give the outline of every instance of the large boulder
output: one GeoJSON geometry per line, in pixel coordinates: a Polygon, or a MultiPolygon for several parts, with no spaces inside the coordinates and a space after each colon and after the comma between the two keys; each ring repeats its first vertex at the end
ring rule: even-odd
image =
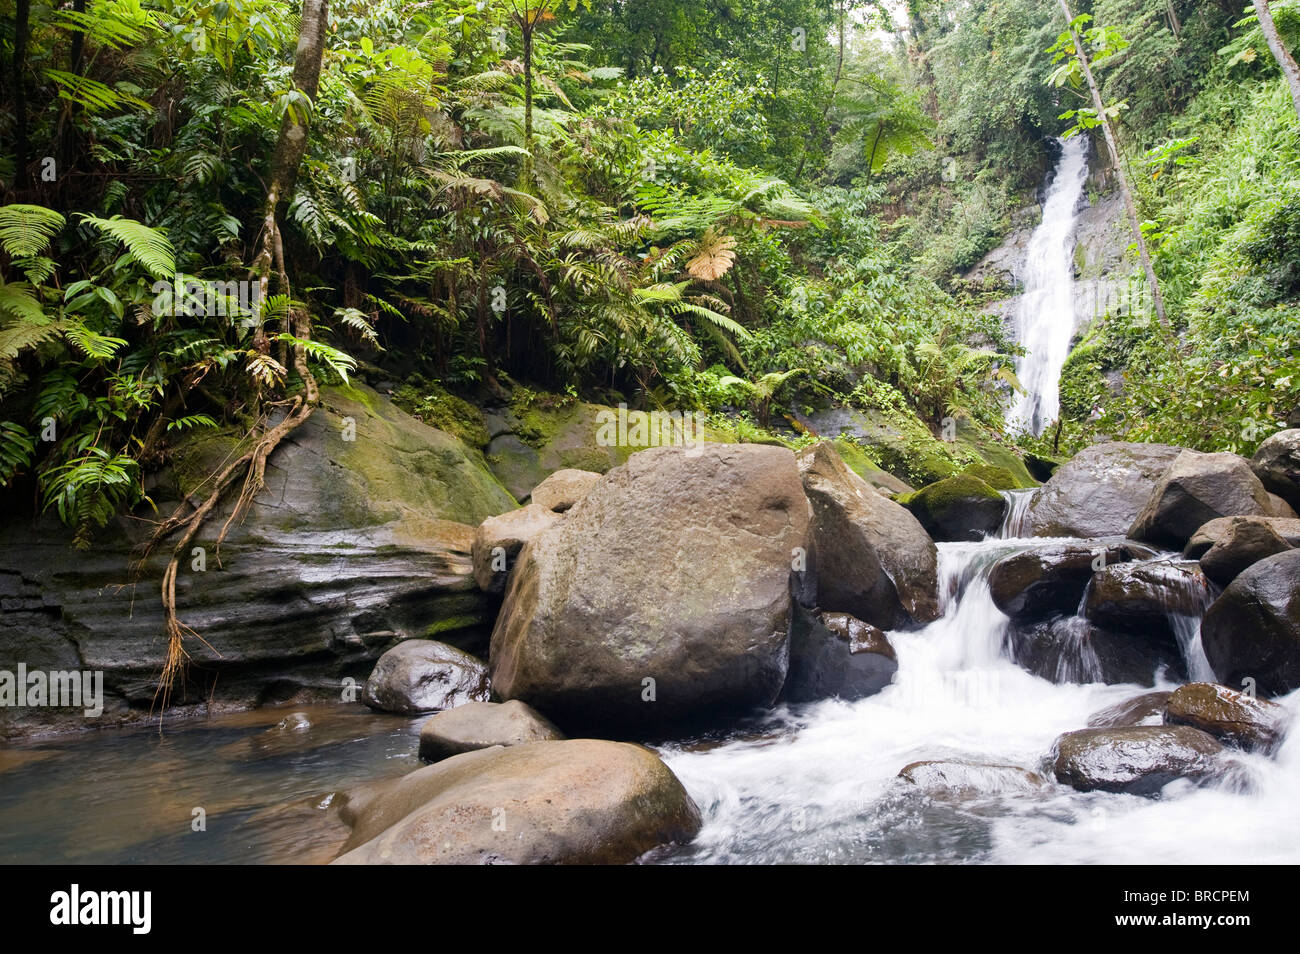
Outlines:
{"type": "Polygon", "coordinates": [[[1128,535],[1135,539],[1182,550],[1199,528],[1209,521],[1220,517],[1244,515],[1272,516],[1273,509],[1264,487],[1244,459],[1229,453],[1208,454],[1185,449],[1173,462],[1157,483],[1147,504],[1135,519],[1128,535]]]}
{"type": "Polygon", "coordinates": [[[524,703],[513,700],[503,703],[481,701],[469,702],[441,712],[427,719],[420,728],[419,757],[425,761],[433,762],[471,751],[497,746],[517,745],[530,742],[560,740],[566,738],[549,720],[524,703]]]}
{"type": "Polygon", "coordinates": [[[898,501],[909,509],[928,533],[937,541],[978,541],[995,534],[1000,528],[1008,506],[1006,499],[996,490],[978,477],[968,474],[960,474],[928,485],[913,493],[901,496],[898,501]]]}
{"type": "Polygon", "coordinates": [[[1289,714],[1284,707],[1219,685],[1204,683],[1193,683],[1181,687],[1171,694],[1165,708],[1164,721],[1172,725],[1188,725],[1203,731],[1234,747],[1255,751],[1272,752],[1279,746],[1288,728],[1289,714]]]}
{"type": "Polygon", "coordinates": [[[797,460],[803,487],[812,508],[812,527],[808,577],[816,591],[803,597],[824,611],[847,612],[874,626],[889,629],[929,622],[939,617],[936,546],[918,522],[906,509],[881,495],[861,479],[845,464],[831,443],[821,442],[798,453],[797,460]]]}
{"type": "Polygon", "coordinates": [[[1285,694],[1300,687],[1300,549],[1293,549],[1264,559],[1242,572],[1223,592],[1205,614],[1201,627],[1203,648],[1218,681],[1232,687],[1255,686],[1259,692],[1269,695],[1285,694]]]}
{"type": "Polygon", "coordinates": [[[1144,557],[1151,551],[1137,544],[1114,544],[1098,541],[1091,544],[1066,544],[1031,549],[1000,559],[990,570],[988,579],[992,597],[998,609],[1014,619],[1045,619],[1055,615],[1075,613],[1079,608],[1086,589],[1095,571],[1106,566],[1144,557]]]}
{"type": "Polygon", "coordinates": [[[1300,429],[1293,428],[1276,433],[1262,443],[1251,460],[1250,466],[1267,490],[1279,496],[1294,510],[1300,511],[1300,429]]]}
{"type": "Polygon", "coordinates": [[[1102,709],[1088,719],[1088,728],[1111,728],[1150,725],[1161,725],[1165,723],[1165,710],[1172,692],[1167,691],[1155,691],[1139,695],[1102,709]]]}
{"type": "Polygon", "coordinates": [[[1242,525],[1248,524],[1266,527],[1292,547],[1300,547],[1300,519],[1269,517],[1225,517],[1212,520],[1200,527],[1188,542],[1182,553],[1185,558],[1198,560],[1213,547],[1227,538],[1230,532],[1242,525]]]}
{"type": "Polygon", "coordinates": [[[530,497],[531,503],[557,513],[564,513],[586,496],[601,478],[601,474],[589,471],[566,468],[554,472],[532,490],[530,497]]]}
{"type": "Polygon", "coordinates": [[[1005,639],[1007,654],[1021,667],[1040,677],[1056,683],[1090,683],[1154,685],[1158,678],[1179,680],[1187,678],[1187,665],[1176,639],[1165,629],[1155,627],[1128,632],[1109,629],[1077,616],[1061,616],[1043,620],[1012,621],[1007,629],[1005,639]]]}
{"type": "Polygon", "coordinates": [[[1125,535],[1148,500],[1158,481],[1182,450],[1176,447],[1156,444],[1109,442],[1085,448],[1057,469],[1031,502],[1028,517],[1033,536],[1047,536],[1092,538],[1125,535]]]}
{"type": "MultiPolygon", "coordinates": [[[[516,506],[476,452],[451,436],[415,420],[378,393],[358,383],[351,388],[322,387],[322,405],[272,453],[262,487],[243,521],[233,522],[218,554],[214,545],[234,502],[217,509],[189,547],[175,583],[180,619],[202,637],[185,640],[189,666],[171,696],[175,718],[203,710],[342,697],[347,679],[363,680],[384,650],[400,639],[431,637],[466,648],[485,646],[495,609],[474,584],[470,553],[476,524],[516,506]]],[[[171,547],[158,547],[137,576],[134,547],[148,534],[159,514],[146,508],[141,514],[111,521],[86,552],[71,549],[72,534],[51,518],[13,520],[0,527],[0,669],[92,670],[104,673],[105,714],[92,722],[69,710],[0,708],[0,737],[149,718],[166,652],[159,585],[171,547]]],[[[150,478],[147,488],[161,514],[169,514],[183,500],[201,501],[207,476],[231,456],[239,433],[201,430],[174,448],[169,468],[150,478]]]]}
{"type": "Polygon", "coordinates": [[[1152,796],[1177,778],[1203,781],[1219,775],[1223,769],[1221,758],[1223,746],[1208,733],[1186,726],[1137,726],[1131,727],[1086,729],[1064,734],[1055,741],[1050,757],[1053,773],[1058,781],[1081,791],[1102,791],[1152,796]]]}
{"type": "Polygon", "coordinates": [[[560,514],[547,507],[532,503],[521,508],[485,520],[476,530],[472,547],[474,578],[478,587],[486,593],[498,595],[504,592],[510,572],[520,551],[524,545],[545,529],[562,519],[560,514]]]}
{"type": "Polygon", "coordinates": [[[403,714],[416,714],[447,709],[472,701],[486,701],[490,694],[486,667],[480,660],[454,647],[432,640],[411,639],[401,642],[380,657],[364,688],[361,700],[372,709],[403,714]]]}
{"type": "Polygon", "coordinates": [[[1211,603],[1210,589],[1198,565],[1189,561],[1159,562],[1116,563],[1094,573],[1084,604],[1084,615],[1097,625],[1125,632],[1172,632],[1171,616],[1199,617],[1211,603]]]}
{"type": "Polygon", "coordinates": [[[709,444],[686,449],[666,447],[644,450],[608,474],[562,522],[540,533],[519,555],[491,641],[490,662],[493,688],[502,698],[526,700],[568,730],[577,725],[637,732],[693,716],[772,704],[785,680],[788,664],[792,569],[808,542],[809,506],[792,452],[771,446],[709,444]]]}
{"type": "Polygon", "coordinates": [[[789,674],[783,691],[783,698],[790,702],[804,702],[833,697],[851,700],[874,694],[889,685],[898,669],[897,656],[885,633],[873,626],[845,613],[823,613],[820,620],[799,606],[791,638],[789,674]]]}
{"type": "Polygon", "coordinates": [[[1200,557],[1199,562],[1206,577],[1222,587],[1226,587],[1243,571],[1261,560],[1278,553],[1293,549],[1292,545],[1280,537],[1267,523],[1244,520],[1240,518],[1228,518],[1232,522],[1215,544],[1200,557]]]}
{"type": "Polygon", "coordinates": [[[336,864],[624,864],[662,845],[688,842],[702,826],[699,810],[679,781],[653,752],[637,745],[593,740],[539,742],[467,752],[419,770],[391,783],[350,795],[341,815],[353,829],[336,864]]]}

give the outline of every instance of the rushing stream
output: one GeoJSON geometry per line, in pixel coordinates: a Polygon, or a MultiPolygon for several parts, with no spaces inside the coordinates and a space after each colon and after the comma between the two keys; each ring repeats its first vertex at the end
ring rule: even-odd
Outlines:
{"type": "Polygon", "coordinates": [[[1074,241],[1077,214],[1087,175],[1086,139],[1082,135],[1061,141],[1063,151],[1044,200],[1042,221],[1031,237],[1020,274],[1024,289],[1016,304],[1014,318],[1017,339],[1028,352],[1018,360],[1016,371],[1025,393],[1018,394],[1008,417],[1009,423],[1038,435],[1059,416],[1059,382],[1075,328],[1074,241]]]}

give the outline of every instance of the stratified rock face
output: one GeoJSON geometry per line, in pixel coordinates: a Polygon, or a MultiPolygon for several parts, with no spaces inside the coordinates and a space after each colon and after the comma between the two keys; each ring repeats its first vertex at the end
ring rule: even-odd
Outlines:
{"type": "Polygon", "coordinates": [[[1229,516],[1273,516],[1273,510],[1266,491],[1245,460],[1231,453],[1206,454],[1185,449],[1161,477],[1141,513],[1136,517],[1128,535],[1132,538],[1181,550],[1202,525],[1214,519],[1229,516]]]}
{"type": "Polygon", "coordinates": [[[466,753],[421,769],[394,782],[351,795],[341,815],[354,829],[337,864],[625,864],[662,845],[688,842],[701,828],[700,811],[673,773],[648,749],[630,744],[591,740],[538,742],[466,753]]]}
{"type": "Polygon", "coordinates": [[[1266,523],[1242,520],[1238,518],[1227,518],[1233,521],[1211,548],[1200,557],[1200,565],[1207,578],[1222,587],[1228,586],[1240,573],[1261,560],[1273,555],[1293,549],[1292,545],[1285,541],[1266,523]]]}
{"type": "Polygon", "coordinates": [[[520,554],[492,637],[490,659],[493,688],[502,698],[526,700],[568,731],[580,726],[636,732],[715,711],[771,704],[784,682],[788,665],[792,566],[808,542],[809,509],[792,452],[768,445],[720,445],[645,450],[608,474],[563,521],[540,534],[520,554]]]}
{"type": "Polygon", "coordinates": [[[1099,711],[1089,718],[1088,723],[1089,728],[1111,728],[1153,725],[1163,725],[1165,721],[1165,710],[1172,692],[1167,691],[1155,691],[1137,696],[1099,711]]]}
{"type": "Polygon", "coordinates": [[[533,503],[522,508],[489,518],[479,525],[475,533],[472,552],[475,581],[480,589],[487,593],[498,595],[504,592],[510,572],[522,547],[542,531],[562,519],[561,515],[546,507],[533,503]]]}
{"type": "Polygon", "coordinates": [[[1228,745],[1252,751],[1272,752],[1280,745],[1288,727],[1289,713],[1284,707],[1219,685],[1204,683],[1193,683],[1181,687],[1173,693],[1167,703],[1164,719],[1167,724],[1190,726],[1208,733],[1228,745]]]}
{"type": "Polygon", "coordinates": [[[798,466],[813,515],[809,577],[815,582],[815,596],[804,596],[824,611],[845,612],[884,630],[930,622],[939,616],[936,546],[916,519],[903,507],[882,496],[848,468],[830,442],[822,442],[799,453],[798,466]]]}
{"type": "Polygon", "coordinates": [[[490,694],[485,665],[478,659],[453,647],[435,641],[414,639],[405,641],[392,648],[379,659],[364,688],[362,700],[369,707],[382,711],[404,714],[415,714],[452,708],[473,701],[486,701],[490,694]]]}
{"type": "Polygon", "coordinates": [[[1109,442],[1086,448],[1060,467],[1036,495],[1029,508],[1029,519],[1032,535],[1093,538],[1125,535],[1147,502],[1158,481],[1180,452],[1182,448],[1156,444],[1109,442]]]}
{"type": "Polygon", "coordinates": [[[922,761],[911,763],[900,771],[899,776],[931,797],[950,799],[968,799],[1007,794],[1032,795],[1044,791],[1048,786],[1046,779],[1036,773],[1015,765],[975,763],[956,761],[922,761]]]}
{"type": "Polygon", "coordinates": [[[1056,780],[1081,791],[1102,791],[1155,796],[1168,783],[1181,778],[1202,781],[1219,774],[1223,768],[1220,758],[1223,748],[1217,740],[1200,730],[1185,726],[1139,726],[1133,727],[1084,729],[1066,734],[1057,739],[1050,757],[1056,780]]]}
{"type": "Polygon", "coordinates": [[[529,501],[533,504],[558,513],[566,512],[582,499],[601,479],[602,475],[594,472],[574,469],[562,469],[553,473],[532,490],[529,501]]]}
{"type": "Polygon", "coordinates": [[[797,617],[791,636],[790,668],[782,696],[789,702],[804,702],[833,697],[852,700],[872,695],[889,685],[898,669],[897,657],[884,632],[846,613],[824,613],[819,621],[801,607],[796,609],[797,617]]]}
{"type": "Polygon", "coordinates": [[[1300,547],[1300,519],[1268,517],[1225,517],[1209,521],[1197,530],[1184,549],[1183,554],[1188,559],[1199,559],[1213,547],[1227,538],[1230,532],[1243,525],[1252,525],[1266,527],[1292,547],[1300,547]]]}
{"type": "Polygon", "coordinates": [[[1098,541],[1092,544],[1064,545],[1031,549],[1000,559],[990,570],[989,585],[995,605],[1010,618],[1024,620],[1043,619],[1060,614],[1074,614],[1079,608],[1087,586],[1097,569],[1145,556],[1150,551],[1138,545],[1116,545],[1098,541]]]}
{"type": "Polygon", "coordinates": [[[1258,562],[1237,576],[1205,614],[1201,628],[1204,651],[1219,682],[1231,687],[1250,686],[1267,695],[1281,695],[1300,687],[1300,550],[1289,550],[1258,562]]]}
{"type": "MultiPolygon", "coordinates": [[[[470,555],[474,524],[516,505],[475,453],[453,437],[412,419],[374,391],[359,385],[354,389],[323,388],[323,405],[273,453],[264,487],[243,523],[233,524],[218,556],[213,544],[230,510],[217,511],[192,545],[203,550],[184,559],[176,585],[180,619],[204,637],[186,641],[191,667],[171,698],[176,705],[254,705],[309,694],[339,700],[345,678],[364,679],[381,653],[401,638],[430,636],[471,648],[485,642],[492,620],[491,602],[474,587],[470,555]]],[[[94,726],[148,714],[165,652],[159,583],[170,548],[160,547],[136,579],[131,549],[149,529],[148,521],[122,518],[103,530],[89,551],[72,551],[69,533],[49,520],[0,527],[0,588],[6,611],[0,615],[0,669],[102,670],[107,712],[94,726]]],[[[178,449],[174,468],[152,484],[149,492],[165,515],[231,452],[231,436],[199,434],[178,449]]],[[[0,708],[0,736],[89,724],[68,710],[0,708]]]]}
{"type": "Polygon", "coordinates": [[[430,717],[421,727],[419,751],[421,760],[433,762],[467,752],[496,746],[508,746],[540,741],[560,740],[566,738],[549,720],[524,703],[512,700],[505,703],[469,702],[430,717]]]}
{"type": "Polygon", "coordinates": [[[1266,488],[1283,499],[1292,508],[1300,513],[1300,429],[1290,429],[1276,433],[1262,443],[1251,460],[1251,468],[1266,488]]]}
{"type": "Polygon", "coordinates": [[[968,474],[961,474],[926,486],[912,494],[906,495],[900,500],[916,517],[924,529],[936,540],[943,542],[963,541],[976,542],[996,533],[1000,527],[1007,508],[1007,501],[992,487],[978,477],[968,474]]]}

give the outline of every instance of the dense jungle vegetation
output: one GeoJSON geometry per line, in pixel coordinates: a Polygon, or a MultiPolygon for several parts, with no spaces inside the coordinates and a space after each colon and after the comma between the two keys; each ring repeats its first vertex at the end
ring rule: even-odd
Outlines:
{"type": "MultiPolygon", "coordinates": [[[[937,434],[945,417],[964,416],[1000,436],[1017,347],[988,305],[1010,291],[964,275],[1007,235],[1052,168],[1056,137],[1070,131],[1093,137],[1098,182],[1113,188],[1115,159],[1127,173],[1169,321],[1163,332],[1136,254],[1125,261],[1138,297],[1112,303],[1090,324],[1065,369],[1061,426],[1021,445],[1055,455],[1110,436],[1247,452],[1300,405],[1296,302],[1300,292],[1300,119],[1253,9],[1241,0],[1093,0],[1072,6],[1121,154],[1108,155],[1056,0],[708,0],[333,0],[5,0],[0,107],[0,476],[18,506],[55,512],[87,541],[110,516],[141,503],[146,478],[189,433],[221,426],[248,433],[246,456],[211,486],[254,488],[268,453],[317,400],[317,384],[363,373],[403,383],[407,401],[452,422],[457,404],[521,387],[637,407],[699,409],[757,430],[787,428],[787,413],[831,402],[881,410],[937,434]]],[[[1271,11],[1285,46],[1300,43],[1300,3],[1274,0],[1271,11]]],[[[167,532],[190,526],[187,513],[162,524],[167,532]]]]}

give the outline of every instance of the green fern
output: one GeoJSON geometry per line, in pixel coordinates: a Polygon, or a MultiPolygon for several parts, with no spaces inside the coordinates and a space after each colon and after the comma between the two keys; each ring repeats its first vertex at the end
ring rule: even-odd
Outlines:
{"type": "Polygon", "coordinates": [[[82,221],[125,245],[130,256],[156,278],[171,279],[176,274],[175,251],[164,233],[135,220],[116,215],[110,218],[101,218],[87,214],[81,214],[82,221]]]}
{"type": "Polygon", "coordinates": [[[0,247],[13,259],[24,259],[39,255],[47,249],[53,237],[65,227],[66,219],[62,214],[42,206],[25,204],[10,204],[0,208],[0,247]]]}

